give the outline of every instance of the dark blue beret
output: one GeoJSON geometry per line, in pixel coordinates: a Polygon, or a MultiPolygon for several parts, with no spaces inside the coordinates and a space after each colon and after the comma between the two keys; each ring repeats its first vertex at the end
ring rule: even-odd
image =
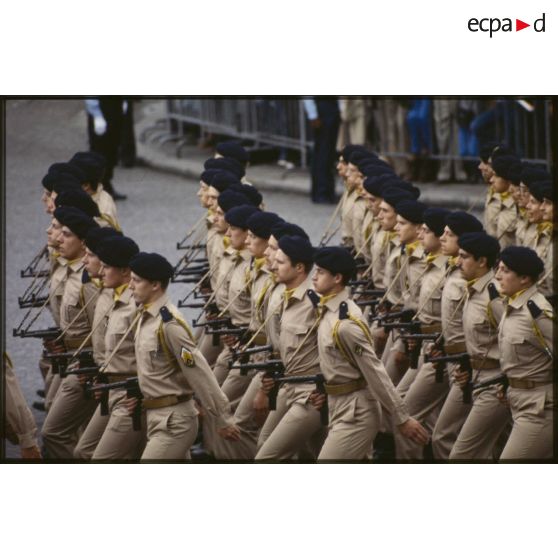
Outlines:
{"type": "Polygon", "coordinates": [[[554,201],[554,188],[552,184],[551,180],[546,180],[535,183],[540,190],[543,199],[546,199],[552,202],[554,201]]]}
{"type": "Polygon", "coordinates": [[[390,167],[387,163],[384,162],[375,155],[369,156],[358,161],[356,165],[359,170],[361,174],[366,175],[366,172],[372,172],[371,168],[372,169],[379,166],[382,167],[390,167]]]}
{"type": "Polygon", "coordinates": [[[522,169],[521,160],[517,157],[513,155],[502,155],[495,158],[492,162],[492,169],[496,175],[515,184],[519,185],[521,178],[521,173],[522,169]]]}
{"type": "Polygon", "coordinates": [[[115,236],[123,236],[121,232],[111,227],[98,227],[100,228],[91,229],[88,233],[85,239],[85,245],[92,253],[97,254],[97,249],[100,243],[107,238],[115,236]]]}
{"type": "Polygon", "coordinates": [[[387,173],[391,173],[395,177],[395,173],[393,169],[387,162],[378,159],[373,163],[368,163],[360,167],[361,173],[366,177],[371,177],[376,176],[383,175],[387,173]]]}
{"type": "Polygon", "coordinates": [[[62,163],[55,163],[50,166],[47,173],[58,174],[65,174],[70,175],[77,179],[81,183],[85,182],[86,178],[84,173],[82,169],[78,166],[74,164],[61,162],[62,163]]]}
{"type": "Polygon", "coordinates": [[[536,165],[528,164],[524,164],[522,168],[521,178],[521,182],[530,188],[530,185],[535,182],[538,182],[544,180],[550,180],[551,178],[550,174],[544,167],[536,165]]]}
{"type": "Polygon", "coordinates": [[[101,261],[109,266],[126,268],[130,266],[130,261],[139,253],[139,248],[135,241],[128,237],[122,236],[115,236],[113,235],[101,241],[97,247],[96,254],[101,261]]]}
{"type": "Polygon", "coordinates": [[[245,205],[252,205],[249,199],[245,195],[233,191],[228,189],[221,193],[218,198],[217,202],[219,206],[223,211],[225,213],[234,207],[245,205]]]}
{"type": "Polygon", "coordinates": [[[81,189],[72,189],[63,191],[55,198],[55,207],[69,206],[78,208],[91,217],[99,217],[100,215],[99,209],[97,203],[86,193],[81,189]]]}
{"type": "Polygon", "coordinates": [[[545,182],[543,181],[532,182],[529,188],[529,192],[538,202],[542,203],[544,199],[543,186],[545,182]]]}
{"type": "Polygon", "coordinates": [[[365,160],[371,161],[373,159],[378,159],[377,155],[367,150],[363,149],[364,150],[356,150],[351,153],[349,161],[352,164],[359,167],[361,162],[365,160]]]}
{"type": "Polygon", "coordinates": [[[535,251],[530,248],[522,246],[509,246],[500,252],[500,260],[510,269],[519,275],[525,275],[533,277],[538,277],[544,270],[544,264],[535,251]]]}
{"type": "Polygon", "coordinates": [[[351,278],[356,275],[356,262],[348,250],[342,247],[324,247],[316,251],[314,257],[314,263],[334,275],[338,273],[342,274],[351,278]]]}
{"type": "Polygon", "coordinates": [[[446,218],[451,212],[448,210],[443,208],[431,207],[425,210],[423,214],[423,221],[430,230],[438,237],[442,236],[446,223],[446,218]]]}
{"type": "Polygon", "coordinates": [[[263,200],[262,196],[258,190],[254,187],[250,185],[239,183],[238,182],[229,186],[229,189],[240,193],[246,196],[254,206],[260,206],[263,200]]]}
{"type": "Polygon", "coordinates": [[[488,163],[489,160],[493,152],[500,144],[495,141],[491,141],[485,143],[481,145],[479,152],[479,157],[484,163],[488,163]]]}
{"type": "Polygon", "coordinates": [[[279,248],[286,254],[293,263],[310,263],[313,261],[314,249],[308,239],[300,236],[296,236],[284,235],[278,242],[279,248]]]}
{"type": "Polygon", "coordinates": [[[89,216],[79,209],[68,206],[55,208],[53,215],[61,225],[68,227],[78,238],[85,239],[90,230],[95,228],[99,228],[99,225],[89,216]]]}
{"type": "Polygon", "coordinates": [[[151,281],[162,281],[169,280],[174,274],[173,266],[168,261],[168,260],[159,254],[153,253],[140,252],[129,262],[129,266],[132,272],[144,279],[151,281]]]}
{"type": "Polygon", "coordinates": [[[500,246],[498,240],[494,237],[489,235],[485,232],[468,232],[459,236],[458,241],[459,247],[466,252],[473,255],[475,258],[486,257],[491,261],[495,261],[500,251],[500,246]]]}
{"type": "Polygon", "coordinates": [[[259,209],[252,205],[243,205],[234,207],[225,213],[225,219],[228,224],[232,226],[238,227],[246,230],[248,229],[247,222],[250,216],[252,216],[255,212],[259,212],[259,209]]]}
{"type": "Polygon", "coordinates": [[[362,151],[367,152],[366,148],[362,145],[358,144],[347,144],[341,151],[341,156],[345,163],[349,163],[353,152],[358,151],[362,151]]]}
{"type": "MultiPolygon", "coordinates": [[[[43,177],[42,182],[43,187],[52,193],[54,189],[54,184],[62,182],[73,182],[76,186],[78,182],[74,176],[69,174],[63,173],[49,172],[43,177]]],[[[81,188],[81,182],[80,184],[80,190],[81,188]]]]}
{"type": "MultiPolygon", "coordinates": [[[[204,182],[206,185],[210,186],[214,176],[219,173],[221,172],[225,172],[227,171],[222,171],[219,169],[208,169],[210,170],[205,170],[201,173],[200,177],[200,181],[204,182]]],[[[236,179],[236,174],[235,177],[236,179]]]]}
{"type": "Polygon", "coordinates": [[[492,163],[496,158],[503,156],[516,156],[516,155],[513,149],[507,145],[503,144],[498,144],[494,149],[491,154],[491,159],[492,163]]]}
{"type": "Polygon", "coordinates": [[[215,169],[228,171],[236,175],[239,180],[244,176],[245,172],[244,166],[236,160],[230,157],[223,157],[219,158],[212,158],[205,161],[204,166],[204,170],[215,169]]]}
{"type": "Polygon", "coordinates": [[[225,141],[217,144],[216,147],[216,152],[224,157],[228,157],[232,158],[236,160],[244,166],[248,163],[249,159],[249,155],[245,148],[237,141],[225,141]]]}
{"type": "Polygon", "coordinates": [[[397,214],[414,224],[419,224],[423,223],[423,216],[424,212],[428,207],[424,204],[414,200],[403,200],[396,204],[394,208],[397,214]]]}
{"type": "Polygon", "coordinates": [[[394,187],[388,187],[384,186],[383,193],[382,197],[384,201],[394,208],[400,202],[404,200],[413,200],[414,198],[413,194],[406,190],[401,189],[394,187]]]}
{"type": "Polygon", "coordinates": [[[82,171],[85,176],[86,181],[94,188],[96,188],[98,184],[102,179],[106,168],[106,160],[104,156],[99,153],[89,151],[91,152],[78,152],[70,159],[69,163],[78,166],[82,171]]]}
{"type": "Polygon", "coordinates": [[[228,171],[219,171],[212,177],[210,185],[216,189],[220,192],[224,192],[228,187],[236,183],[240,183],[236,175],[228,171]]]}
{"type": "Polygon", "coordinates": [[[263,239],[269,239],[272,227],[278,223],[284,222],[280,216],[274,213],[270,212],[259,211],[251,215],[246,222],[248,229],[256,236],[263,239]]]}
{"type": "Polygon", "coordinates": [[[453,211],[446,216],[445,223],[455,235],[460,236],[467,232],[479,232],[483,231],[483,225],[478,219],[471,214],[464,211],[453,211]]]}
{"type": "Polygon", "coordinates": [[[409,182],[401,179],[395,175],[391,180],[385,183],[385,187],[394,187],[400,189],[405,190],[409,192],[413,195],[413,199],[418,199],[420,196],[420,190],[409,182]]]}
{"type": "Polygon", "coordinates": [[[52,191],[60,195],[62,192],[74,190],[82,190],[81,183],[74,177],[70,175],[55,174],[52,183],[52,191]]]}
{"type": "Polygon", "coordinates": [[[305,231],[299,226],[293,223],[285,222],[280,222],[271,227],[271,235],[278,241],[284,236],[294,236],[301,237],[305,238],[309,240],[309,237],[305,231]]]}
{"type": "MultiPolygon", "coordinates": [[[[363,186],[365,190],[373,196],[381,198],[383,194],[384,186],[385,183],[390,180],[394,177],[394,172],[388,172],[388,173],[378,175],[378,176],[367,176],[363,182],[363,186]]],[[[385,168],[384,172],[387,170],[385,168]]]]}

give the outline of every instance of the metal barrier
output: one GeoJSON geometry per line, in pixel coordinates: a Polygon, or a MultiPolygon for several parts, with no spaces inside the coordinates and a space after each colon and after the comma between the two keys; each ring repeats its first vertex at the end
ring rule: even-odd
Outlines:
{"type": "MultiPolygon", "coordinates": [[[[202,135],[215,134],[237,138],[251,144],[252,149],[267,147],[279,148],[283,154],[288,149],[300,152],[300,167],[307,167],[308,153],[312,146],[312,135],[301,100],[294,98],[283,99],[257,98],[245,99],[186,98],[167,100],[163,128],[154,129],[156,134],[145,134],[144,140],[150,135],[149,139],[160,144],[171,141],[176,142],[176,156],[180,157],[181,149],[190,141],[184,137],[184,125],[198,125],[202,135]]],[[[511,99],[499,99],[493,101],[491,109],[482,113],[487,123],[480,141],[492,140],[505,142],[526,160],[551,166],[552,160],[551,137],[551,101],[547,99],[538,99],[528,102],[511,99]]],[[[436,147],[433,118],[431,114],[429,123],[433,149],[428,158],[439,160],[452,160],[474,161],[479,159],[476,155],[460,156],[457,152],[441,153],[436,147]]],[[[407,160],[413,155],[406,151],[388,149],[384,138],[377,137],[377,148],[385,156],[407,160]]],[[[398,133],[409,136],[406,121],[398,124],[401,128],[398,133]]]]}

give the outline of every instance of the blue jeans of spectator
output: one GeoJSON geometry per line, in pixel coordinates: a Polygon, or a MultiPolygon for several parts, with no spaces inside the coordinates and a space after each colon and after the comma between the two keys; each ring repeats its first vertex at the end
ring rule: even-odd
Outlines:
{"type": "Polygon", "coordinates": [[[467,127],[461,127],[461,125],[458,129],[459,155],[462,157],[473,156],[473,157],[478,156],[479,150],[479,146],[478,139],[475,133],[472,131],[471,126],[467,127]]]}
{"type": "Polygon", "coordinates": [[[414,100],[407,115],[407,122],[410,138],[410,149],[413,154],[418,155],[425,152],[429,154],[432,150],[431,121],[431,100],[428,99],[414,100]]]}

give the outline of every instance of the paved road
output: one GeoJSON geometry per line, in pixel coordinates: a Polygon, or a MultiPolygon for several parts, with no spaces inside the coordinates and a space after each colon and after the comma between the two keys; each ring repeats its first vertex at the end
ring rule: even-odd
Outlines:
{"type": "MultiPolygon", "coordinates": [[[[46,241],[45,232],[50,220],[43,211],[40,199],[42,189],[41,180],[49,165],[55,162],[68,160],[75,151],[87,149],[83,102],[70,100],[20,100],[7,102],[6,115],[6,285],[5,329],[7,349],[13,361],[26,398],[29,403],[37,399],[35,391],[43,386],[37,363],[41,353],[41,342],[36,339],[12,338],[11,331],[21,320],[24,313],[17,305],[17,297],[21,295],[30,280],[19,278],[20,271],[46,241]]],[[[118,168],[115,172],[115,184],[118,190],[128,195],[128,200],[118,204],[119,217],[125,233],[136,241],[142,250],[160,252],[174,264],[179,257],[174,244],[203,213],[196,199],[197,185],[195,181],[143,168],[125,169],[118,168]]],[[[304,196],[266,191],[264,197],[267,208],[304,227],[314,242],[318,241],[332,210],[331,206],[314,205],[304,196]]],[[[175,302],[187,292],[188,285],[171,285],[171,297],[175,302]]],[[[50,315],[45,312],[33,327],[47,327],[53,324],[50,315]]],[[[17,449],[8,444],[7,457],[17,457],[17,449]]],[[[39,428],[45,414],[34,411],[39,428]]],[[[190,319],[196,315],[187,315],[190,319]]]]}

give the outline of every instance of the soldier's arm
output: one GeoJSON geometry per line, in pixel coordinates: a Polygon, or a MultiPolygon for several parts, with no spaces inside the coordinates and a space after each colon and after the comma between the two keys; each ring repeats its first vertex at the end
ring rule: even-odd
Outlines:
{"type": "Polygon", "coordinates": [[[174,321],[164,324],[165,336],[171,351],[176,358],[184,375],[199,399],[206,412],[216,418],[218,428],[223,428],[232,424],[230,404],[226,396],[222,391],[213,373],[206,360],[186,331],[181,325],[174,321]]]}

